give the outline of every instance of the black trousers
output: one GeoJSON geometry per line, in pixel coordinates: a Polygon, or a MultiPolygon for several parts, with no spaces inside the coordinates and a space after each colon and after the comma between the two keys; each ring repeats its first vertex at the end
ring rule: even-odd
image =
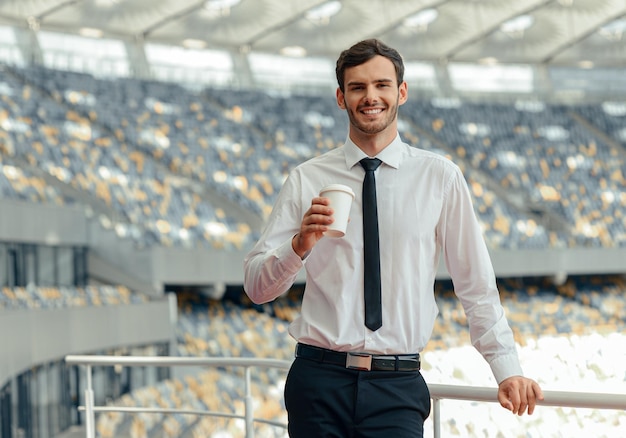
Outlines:
{"type": "Polygon", "coordinates": [[[421,373],[417,371],[364,371],[354,370],[331,364],[324,364],[304,358],[296,358],[291,367],[286,380],[284,397],[288,415],[288,426],[289,436],[293,438],[410,438],[423,437],[423,425],[430,412],[430,394],[421,373]]]}

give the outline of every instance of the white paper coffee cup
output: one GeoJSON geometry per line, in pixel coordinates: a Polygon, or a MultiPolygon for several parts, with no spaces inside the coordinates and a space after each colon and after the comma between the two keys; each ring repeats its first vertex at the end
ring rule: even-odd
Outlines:
{"type": "Polygon", "coordinates": [[[320,196],[328,198],[330,201],[330,206],[334,211],[333,217],[335,221],[329,226],[329,230],[324,233],[325,236],[332,237],[343,237],[346,231],[348,222],[351,205],[355,197],[355,195],[351,188],[347,186],[339,184],[332,184],[323,188],[320,192],[320,196]]]}

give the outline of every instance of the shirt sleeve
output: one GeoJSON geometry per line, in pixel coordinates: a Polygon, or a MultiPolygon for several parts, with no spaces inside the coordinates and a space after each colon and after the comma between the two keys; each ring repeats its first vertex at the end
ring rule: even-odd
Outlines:
{"type": "Polygon", "coordinates": [[[303,266],[303,261],[294,251],[292,245],[293,236],[299,231],[302,217],[300,182],[297,173],[291,173],[280,192],[262,235],[257,243],[244,259],[244,290],[253,302],[259,304],[271,301],[287,291],[293,284],[299,272],[303,266]]]}
{"type": "Polygon", "coordinates": [[[471,342],[487,361],[498,383],[509,377],[522,374],[512,330],[508,324],[501,302],[491,261],[479,224],[474,211],[469,190],[460,169],[455,168],[446,188],[442,214],[438,231],[445,263],[453,281],[455,293],[463,306],[469,325],[471,342]]]}

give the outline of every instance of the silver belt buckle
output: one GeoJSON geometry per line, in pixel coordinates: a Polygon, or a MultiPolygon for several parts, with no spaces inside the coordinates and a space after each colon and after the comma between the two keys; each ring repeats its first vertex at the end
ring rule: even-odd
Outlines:
{"type": "Polygon", "coordinates": [[[354,353],[348,352],[346,358],[346,368],[351,369],[371,371],[372,355],[363,353],[354,353]]]}

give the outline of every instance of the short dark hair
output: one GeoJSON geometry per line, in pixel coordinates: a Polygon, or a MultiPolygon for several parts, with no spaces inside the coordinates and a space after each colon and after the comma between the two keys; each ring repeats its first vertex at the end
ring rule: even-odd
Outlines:
{"type": "Polygon", "coordinates": [[[345,69],[360,65],[378,55],[382,56],[390,60],[393,64],[395,68],[398,86],[403,82],[404,70],[404,65],[401,55],[394,49],[377,39],[368,39],[357,43],[348,49],[343,51],[338,58],[336,65],[336,76],[340,90],[344,93],[344,81],[345,69]]]}

